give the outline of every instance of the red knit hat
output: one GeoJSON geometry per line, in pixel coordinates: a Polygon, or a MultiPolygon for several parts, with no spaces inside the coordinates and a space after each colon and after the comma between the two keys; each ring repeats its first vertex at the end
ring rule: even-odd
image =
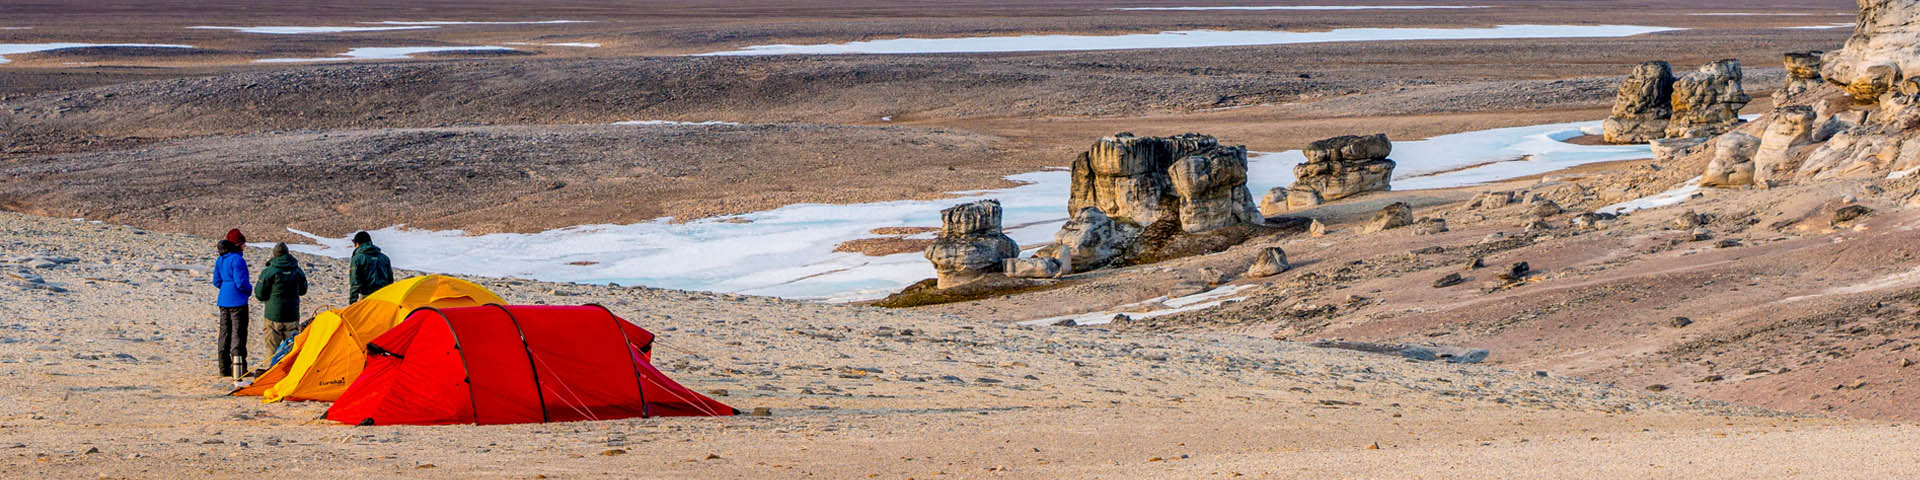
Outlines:
{"type": "Polygon", "coordinates": [[[246,243],[246,239],[244,235],[237,229],[230,229],[226,235],[225,240],[235,243],[237,245],[244,246],[246,243]]]}

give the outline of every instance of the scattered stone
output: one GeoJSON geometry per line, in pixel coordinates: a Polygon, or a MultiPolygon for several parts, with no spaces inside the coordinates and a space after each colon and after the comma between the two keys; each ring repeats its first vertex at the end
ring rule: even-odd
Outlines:
{"type": "Polygon", "coordinates": [[[1596,229],[1601,228],[1616,218],[1616,215],[1610,213],[1594,212],[1584,212],[1569,219],[1569,224],[1572,228],[1581,229],[1596,229]]]}
{"type": "Polygon", "coordinates": [[[1419,361],[1443,361],[1449,363],[1480,363],[1485,360],[1489,353],[1487,349],[1475,349],[1455,346],[1391,344],[1332,340],[1324,340],[1308,344],[1314,347],[1397,355],[1419,361]]]}
{"type": "Polygon", "coordinates": [[[1683,328],[1692,324],[1693,322],[1690,318],[1682,316],[1674,316],[1669,322],[1669,326],[1673,328],[1683,328]]]}
{"type": "Polygon", "coordinates": [[[1484,262],[1482,258],[1478,256],[1472,256],[1464,264],[1464,269],[1469,271],[1478,269],[1484,267],[1484,262]]]}
{"type": "Polygon", "coordinates": [[[1707,383],[1718,382],[1724,380],[1724,377],[1720,375],[1709,375],[1699,379],[1694,382],[1697,383],[1707,383]]]}
{"type": "Polygon", "coordinates": [[[1665,131],[1672,116],[1672,94],[1675,80],[1669,64],[1663,61],[1649,61],[1636,66],[1620,85],[1610,116],[1603,122],[1604,138],[1607,142],[1620,144],[1643,143],[1665,137],[1665,131]]]}
{"type": "Polygon", "coordinates": [[[1666,385],[1662,384],[1652,384],[1645,387],[1647,391],[1656,392],[1662,392],[1667,390],[1670,388],[1666,385]]]}
{"type": "Polygon", "coordinates": [[[1391,143],[1385,134],[1362,136],[1342,136],[1319,140],[1308,145],[1303,152],[1308,161],[1294,167],[1296,181],[1289,191],[1287,205],[1290,210],[1297,210],[1363,193],[1390,190],[1390,177],[1396,163],[1387,158],[1391,152],[1391,143]]]}
{"type": "Polygon", "coordinates": [[[1434,288],[1444,288],[1460,284],[1466,281],[1459,273],[1449,273],[1432,283],[1434,288]]]}
{"type": "Polygon", "coordinates": [[[1715,247],[1718,248],[1727,248],[1738,247],[1743,244],[1737,239],[1728,238],[1716,242],[1715,247]]]}
{"type": "Polygon", "coordinates": [[[1873,209],[1859,205],[1850,205],[1836,210],[1830,224],[1836,226],[1841,224],[1850,222],[1873,213],[1873,209]]]}
{"type": "Polygon", "coordinates": [[[602,456],[615,456],[624,455],[628,453],[625,449],[609,449],[604,451],[599,454],[602,456]]]}
{"type": "Polygon", "coordinates": [[[1442,233],[1449,231],[1447,227],[1444,219],[1428,217],[1417,220],[1414,225],[1414,233],[1420,235],[1430,235],[1442,233]]]}
{"type": "Polygon", "coordinates": [[[1710,240],[1712,236],[1711,232],[1705,228],[1694,228],[1690,233],[1689,238],[1693,241],[1701,241],[1710,240]]]}
{"type": "Polygon", "coordinates": [[[1563,213],[1564,209],[1554,201],[1535,195],[1529,197],[1524,203],[1527,207],[1527,211],[1530,215],[1541,218],[1554,216],[1563,213]]]}
{"type": "Polygon", "coordinates": [[[1055,322],[1051,324],[1051,326],[1068,327],[1073,327],[1078,326],[1078,322],[1075,320],[1070,318],[1068,319],[1063,319],[1055,322]]]}
{"type": "Polygon", "coordinates": [[[1246,277],[1259,278],[1271,276],[1291,270],[1291,266],[1288,262],[1285,252],[1279,247],[1268,247],[1263,249],[1257,254],[1254,262],[1245,273],[1246,277]]]}
{"type": "Polygon", "coordinates": [[[1531,271],[1530,265],[1524,261],[1511,264],[1506,271],[1501,272],[1498,276],[1499,279],[1508,282],[1517,282],[1523,280],[1531,271]]]}
{"type": "Polygon", "coordinates": [[[1329,231],[1327,225],[1318,219],[1313,219],[1309,226],[1309,234],[1314,237],[1324,237],[1329,231]]]}
{"type": "Polygon", "coordinates": [[[1410,206],[1403,202],[1396,202],[1380,209],[1372,218],[1364,229],[1363,233],[1373,233],[1395,228],[1411,225],[1414,220],[1410,206]]]}
{"type": "Polygon", "coordinates": [[[1489,210],[1498,209],[1518,202],[1519,193],[1511,191],[1484,191],[1476,194],[1467,204],[1468,210],[1489,210]]]}
{"type": "Polygon", "coordinates": [[[1674,226],[1679,229],[1690,229],[1702,226],[1710,222],[1710,218],[1706,215],[1689,210],[1678,215],[1674,222],[1674,226]]]}

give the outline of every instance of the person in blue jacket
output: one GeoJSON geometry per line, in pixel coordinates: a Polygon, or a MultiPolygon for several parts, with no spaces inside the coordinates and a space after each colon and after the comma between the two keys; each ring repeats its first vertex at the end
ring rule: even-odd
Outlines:
{"type": "Polygon", "coordinates": [[[216,304],[220,311],[220,325],[218,339],[219,374],[238,379],[247,373],[246,357],[247,337],[249,319],[248,304],[252,289],[248,267],[242,253],[244,238],[235,230],[218,243],[219,255],[214,268],[212,283],[219,291],[216,304]]]}

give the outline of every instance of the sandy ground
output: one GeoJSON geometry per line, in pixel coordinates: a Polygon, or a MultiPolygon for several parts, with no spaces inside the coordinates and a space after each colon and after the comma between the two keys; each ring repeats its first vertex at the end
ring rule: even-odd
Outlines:
{"type": "MultiPolygon", "coordinates": [[[[1606,386],[1557,375],[1419,362],[1236,335],[1122,333],[1086,328],[1029,328],[942,315],[649,289],[480,280],[516,303],[601,303],[661,335],[656,363],[676,379],[740,408],[771,407],[774,417],[656,419],[522,426],[350,427],[316,419],[325,405],[306,403],[260,405],[252,398],[221,397],[209,352],[214,318],[203,273],[172,265],[203,265],[205,239],[80,222],[8,214],[0,217],[5,257],[73,258],[48,268],[21,267],[66,291],[19,290],[0,298],[6,321],[0,356],[7,396],[0,403],[1,458],[12,472],[31,476],[276,475],[530,476],[755,477],[786,475],[915,477],[1096,477],[1143,473],[1173,476],[1421,476],[1440,473],[1538,477],[1537,461],[1561,463],[1554,477],[1643,473],[1721,475],[1737,470],[1782,477],[1863,478],[1889,473],[1919,430],[1907,426],[1776,414],[1606,386]],[[1711,449],[1711,460],[1687,453],[1711,449]]],[[[304,258],[315,285],[308,312],[341,296],[342,267],[337,260],[304,258]]]]}

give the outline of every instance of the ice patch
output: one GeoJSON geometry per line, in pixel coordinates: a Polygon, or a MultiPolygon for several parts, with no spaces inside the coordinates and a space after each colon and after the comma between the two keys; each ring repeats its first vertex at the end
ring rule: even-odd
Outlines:
{"type": "Polygon", "coordinates": [[[530,46],[550,46],[571,47],[594,48],[601,46],[601,43],[579,42],[540,43],[522,42],[509,42],[505,45],[530,46]]]}
{"type": "Polygon", "coordinates": [[[631,120],[614,122],[611,125],[668,125],[691,126],[736,126],[740,125],[739,123],[722,121],[707,121],[693,122],[662,120],[631,120]]]}
{"type": "Polygon", "coordinates": [[[1139,302],[1118,306],[1113,310],[1060,316],[1017,322],[1022,325],[1039,326],[1048,326],[1067,320],[1073,320],[1076,326],[1109,324],[1116,315],[1126,315],[1132,319],[1141,319],[1209,309],[1225,303],[1240,301],[1244,298],[1230,298],[1241,292],[1254,287],[1254,285],[1237,285],[1221,287],[1197,294],[1171,298],[1163,296],[1139,302]],[[1161,305],[1169,308],[1138,312],[1127,311],[1154,305],[1161,305]]]}
{"type": "Polygon", "coordinates": [[[1701,191],[1700,185],[1701,177],[1696,176],[1676,187],[1666,191],[1645,197],[1609,205],[1596,210],[1599,213],[1606,213],[1618,215],[1640,210],[1670,206],[1680,204],[1691,198],[1695,194],[1701,191]]]}
{"type": "MultiPolygon", "coordinates": [[[[393,227],[371,232],[398,267],[435,272],[590,283],[612,283],[832,301],[853,301],[879,298],[935,274],[931,266],[918,251],[877,257],[832,250],[843,241],[877,237],[869,232],[880,227],[939,227],[939,210],[960,203],[991,198],[1001,200],[1006,233],[1026,247],[1049,241],[1065,220],[1071,172],[1052,168],[1008,177],[1021,185],[1002,189],[955,192],[956,198],[838,205],[798,204],[761,212],[675,224],[664,220],[628,225],[587,225],[527,234],[466,235],[458,231],[427,231],[393,227]]],[[[1396,189],[1457,186],[1544,172],[1590,162],[1651,157],[1646,146],[1582,146],[1560,142],[1600,123],[1587,122],[1485,130],[1396,143],[1393,157],[1406,172],[1448,172],[1395,181],[1396,189]],[[1492,159],[1528,158],[1464,170],[1492,159]]],[[[1250,185],[1257,196],[1272,187],[1292,184],[1292,166],[1304,158],[1296,151],[1250,158],[1250,185]]],[[[317,244],[294,246],[299,251],[335,257],[351,255],[349,240],[308,235],[317,244]]],[[[648,124],[668,124],[662,120],[639,120],[648,124]]]]}
{"type": "Polygon", "coordinates": [[[374,27],[339,26],[255,26],[251,27],[233,26],[192,26],[186,28],[193,29],[230,30],[248,33],[280,35],[314,34],[329,33],[350,33],[382,31],[429,29],[438,27],[432,26],[396,26],[374,27]]]}
{"type": "Polygon", "coordinates": [[[1816,13],[1774,12],[1768,12],[1764,13],[1756,12],[1708,12],[1704,13],[1690,13],[1687,15],[1696,16],[1804,16],[1827,15],[1851,15],[1854,13],[1846,12],[1838,12],[1822,14],[1816,13]]]}
{"type": "Polygon", "coordinates": [[[1915,167],[1904,170],[1890,172],[1886,178],[1890,180],[1904,178],[1913,174],[1917,171],[1920,171],[1920,167],[1915,167]]]}
{"type": "Polygon", "coordinates": [[[472,25],[516,25],[549,24],[592,23],[592,21],[578,20],[546,20],[544,21],[390,21],[368,22],[358,22],[365,24],[403,25],[412,26],[472,25]]]}
{"type": "Polygon", "coordinates": [[[512,48],[497,46],[459,46],[457,47],[369,47],[353,48],[337,57],[301,58],[276,58],[255,60],[254,63],[288,63],[321,62],[374,59],[406,59],[415,54],[440,52],[518,51],[512,48]]]}
{"type": "Polygon", "coordinates": [[[191,45],[122,43],[108,44],[80,43],[47,43],[13,44],[0,43],[0,64],[11,62],[4,55],[79,48],[122,47],[155,48],[180,48],[187,49],[196,48],[191,45]]]}
{"type": "Polygon", "coordinates": [[[1491,8],[1487,6],[1433,6],[1403,5],[1401,6],[1226,6],[1204,7],[1145,7],[1111,8],[1107,10],[1128,11],[1197,11],[1240,10],[1256,11],[1265,10],[1412,10],[1439,9],[1476,9],[1491,8]]]}
{"type": "Polygon", "coordinates": [[[1683,29],[1668,27],[1621,25],[1500,25],[1493,27],[1467,28],[1352,28],[1315,32],[1244,30],[1232,31],[1210,30],[1167,31],[1156,33],[1113,35],[1034,35],[934,38],[901,38],[830,44],[801,45],[783,44],[749,46],[744,49],[697,54],[703,56],[818,54],[896,54],[1067,51],[1211,47],[1359,41],[1622,37],[1683,29]]]}

